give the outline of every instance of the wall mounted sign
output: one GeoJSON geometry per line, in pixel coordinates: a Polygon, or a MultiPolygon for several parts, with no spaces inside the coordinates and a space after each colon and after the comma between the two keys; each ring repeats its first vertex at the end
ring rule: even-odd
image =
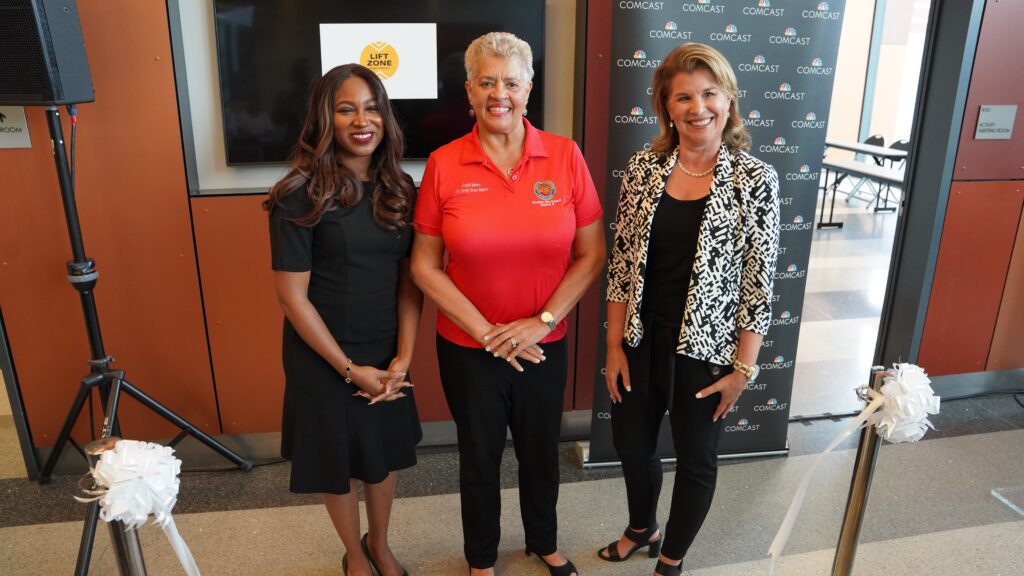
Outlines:
{"type": "Polygon", "coordinates": [[[31,142],[26,118],[23,107],[17,106],[0,106],[0,148],[31,148],[31,142]]]}
{"type": "Polygon", "coordinates": [[[1010,140],[1017,110],[1017,105],[981,105],[975,136],[975,139],[996,140],[1010,140]]]}

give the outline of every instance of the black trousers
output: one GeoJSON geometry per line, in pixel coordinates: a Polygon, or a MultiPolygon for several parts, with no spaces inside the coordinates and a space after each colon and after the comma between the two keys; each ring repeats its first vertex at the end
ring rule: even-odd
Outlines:
{"type": "Polygon", "coordinates": [[[538,365],[528,362],[521,362],[525,371],[520,374],[505,361],[484,350],[460,346],[437,336],[437,349],[441,380],[448,405],[456,423],[460,458],[460,489],[465,557],[472,568],[488,568],[495,564],[500,536],[500,468],[507,430],[511,431],[518,467],[520,507],[527,548],[539,554],[550,554],[557,550],[557,520],[556,509],[559,486],[559,463],[558,446],[564,389],[567,370],[567,346],[565,340],[542,344],[546,360],[538,365]]]}
{"type": "Polygon", "coordinates": [[[656,454],[659,431],[664,414],[668,408],[677,462],[669,517],[664,533],[662,552],[666,557],[676,560],[684,557],[703,523],[711,506],[717,478],[717,448],[723,419],[711,422],[721,396],[717,393],[699,400],[694,397],[697,392],[732,371],[732,367],[709,363],[675,353],[679,324],[645,323],[644,341],[635,349],[623,343],[629,365],[632,392],[627,392],[620,386],[623,402],[611,405],[611,420],[614,445],[621,461],[626,485],[630,528],[645,529],[654,526],[662,483],[662,465],[656,454]]]}

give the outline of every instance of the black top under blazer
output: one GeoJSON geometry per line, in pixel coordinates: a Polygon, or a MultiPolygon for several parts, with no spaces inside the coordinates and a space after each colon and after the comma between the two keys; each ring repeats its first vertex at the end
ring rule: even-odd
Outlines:
{"type": "MultiPolygon", "coordinates": [[[[699,232],[697,250],[686,299],[684,315],[676,352],[701,360],[729,366],[736,357],[739,328],[766,335],[771,322],[771,304],[774,276],[779,243],[779,187],[777,173],[772,166],[742,151],[731,152],[724,144],[720,149],[710,193],[699,232]]],[[[624,339],[629,346],[638,347],[644,331],[640,316],[651,228],[655,211],[665,189],[665,183],[678,158],[678,149],[667,156],[644,150],[635,153],[629,161],[619,194],[614,241],[609,262],[607,301],[627,303],[624,339]]]]}

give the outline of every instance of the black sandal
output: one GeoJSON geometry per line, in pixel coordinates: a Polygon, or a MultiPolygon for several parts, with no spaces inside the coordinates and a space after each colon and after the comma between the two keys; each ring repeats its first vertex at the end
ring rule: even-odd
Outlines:
{"type": "MultiPolygon", "coordinates": [[[[367,542],[368,533],[362,536],[360,543],[362,550],[373,570],[378,574],[383,574],[383,573],[375,561],[370,553],[367,542]]],[[[403,576],[409,576],[407,571],[403,566],[403,576]]]]}
{"type": "Polygon", "coordinates": [[[664,576],[680,576],[682,572],[682,561],[677,565],[666,564],[659,560],[656,565],[654,572],[659,575],[664,576]]]}
{"type": "MultiPolygon", "coordinates": [[[[575,574],[579,576],[579,572],[572,562],[566,558],[566,563],[558,566],[553,566],[547,563],[541,555],[536,554],[537,558],[546,566],[549,572],[550,576],[571,576],[575,574]]],[[[528,556],[534,553],[527,547],[524,553],[528,556]]]]}
{"type": "Polygon", "coordinates": [[[641,549],[649,546],[648,553],[649,558],[657,558],[660,553],[662,540],[660,536],[657,540],[649,540],[659,529],[657,523],[655,526],[642,532],[637,532],[628,527],[624,533],[627,539],[635,544],[624,556],[619,557],[618,546],[619,540],[615,540],[605,547],[598,551],[598,556],[603,560],[611,562],[621,562],[627,560],[636,552],[641,549]],[[607,551],[607,555],[601,553],[607,551]]]}

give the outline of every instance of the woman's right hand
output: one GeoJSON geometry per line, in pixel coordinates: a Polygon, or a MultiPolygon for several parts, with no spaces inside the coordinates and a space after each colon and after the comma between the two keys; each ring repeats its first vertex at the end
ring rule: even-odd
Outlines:
{"type": "Polygon", "coordinates": [[[360,389],[355,395],[367,397],[373,403],[380,399],[389,399],[389,395],[396,394],[400,389],[412,385],[405,381],[405,373],[382,370],[369,366],[358,365],[351,363],[348,378],[360,389]]]}
{"type": "Polygon", "coordinates": [[[628,363],[625,353],[620,343],[613,346],[609,346],[606,355],[605,377],[606,383],[612,403],[622,403],[622,396],[618,384],[619,377],[621,377],[624,388],[626,392],[631,392],[628,363]]]}

